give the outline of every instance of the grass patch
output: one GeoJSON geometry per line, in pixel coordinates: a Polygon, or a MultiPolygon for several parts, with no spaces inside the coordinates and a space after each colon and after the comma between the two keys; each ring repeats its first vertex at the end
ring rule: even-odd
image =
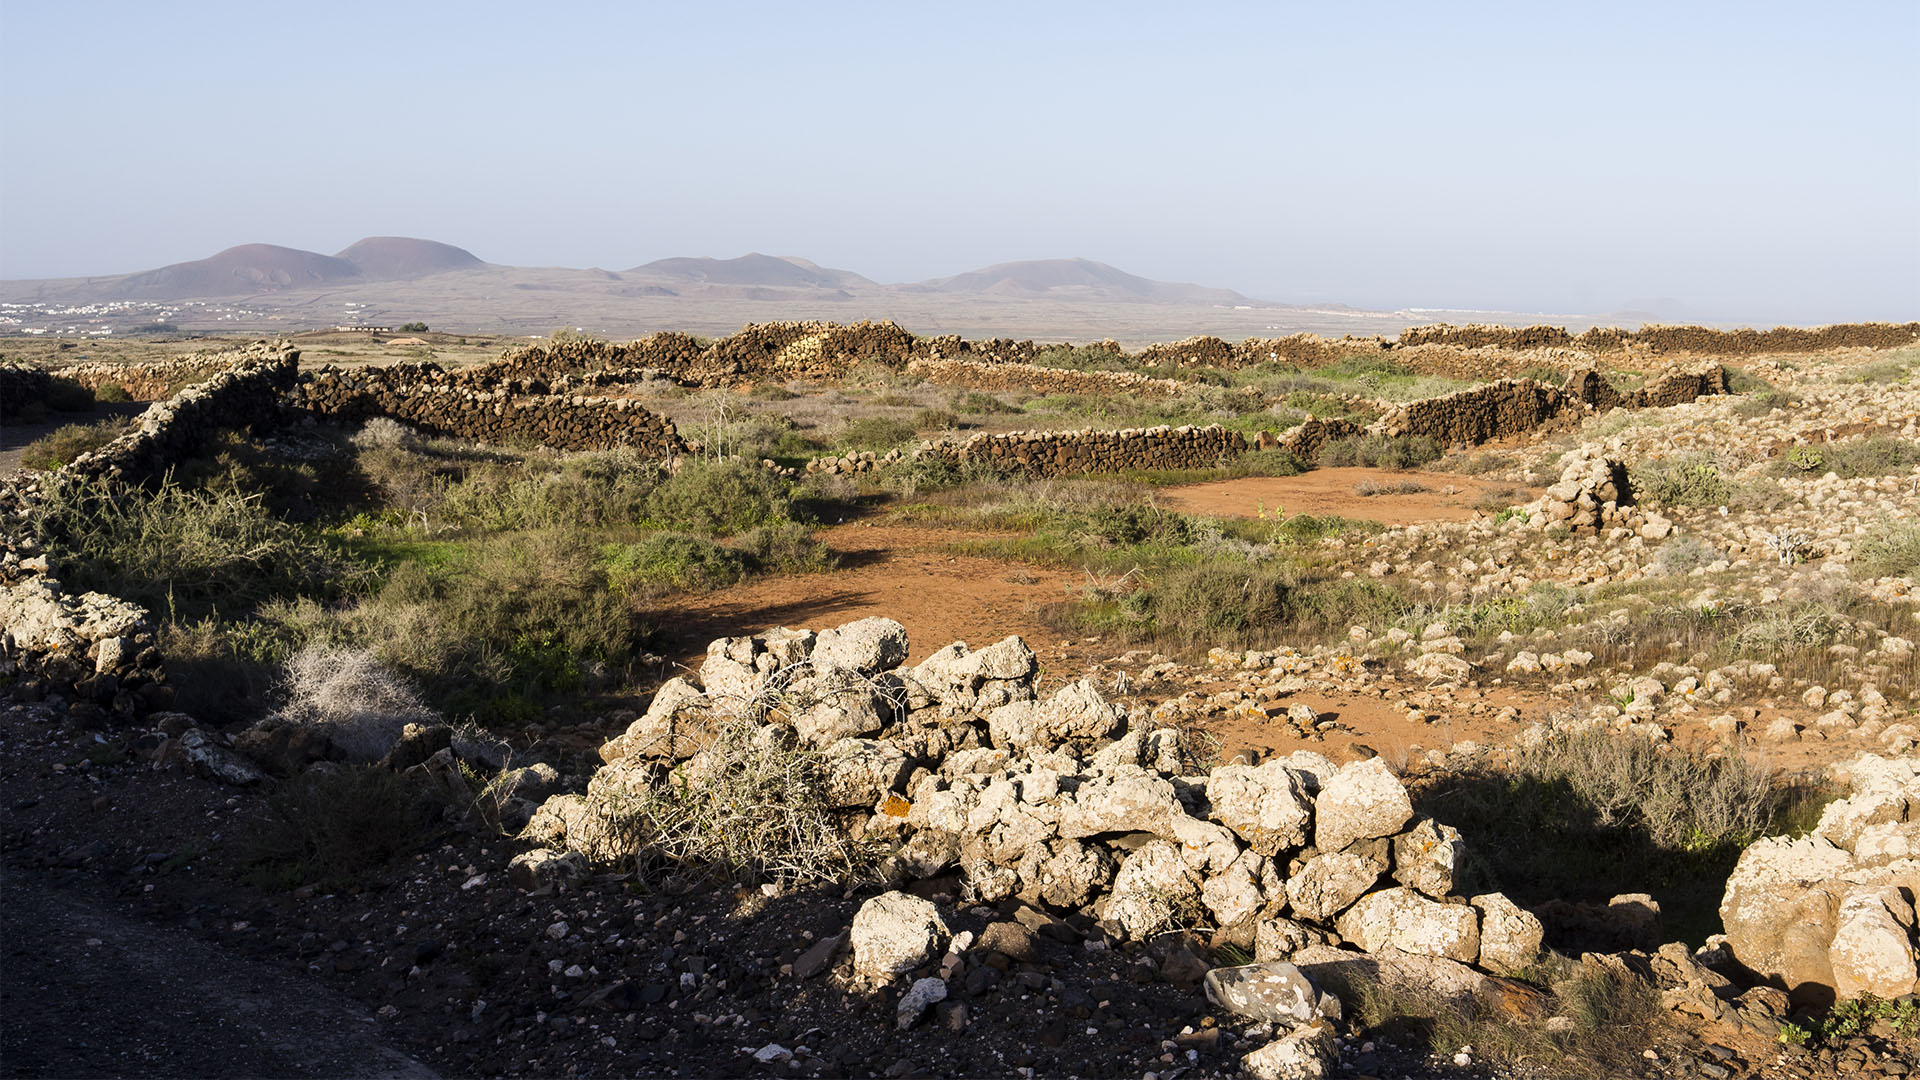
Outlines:
{"type": "Polygon", "coordinates": [[[109,592],[155,610],[192,618],[220,610],[239,614],[277,597],[337,594],[365,578],[365,569],[312,530],[288,524],[268,512],[260,495],[245,493],[232,484],[195,492],[168,479],[152,492],[111,481],[70,479],[53,485],[34,523],[35,533],[61,567],[71,587],[109,592]]]}
{"type": "Polygon", "coordinates": [[[1412,469],[1440,459],[1444,452],[1435,440],[1426,436],[1389,437],[1372,433],[1331,441],[1322,449],[1317,461],[1321,467],[1357,466],[1401,470],[1412,469]]]}
{"type": "Polygon", "coordinates": [[[130,421],[120,418],[112,418],[88,424],[67,424],[44,436],[29,443],[23,448],[21,461],[23,466],[30,469],[51,470],[59,469],[80,456],[103,448],[129,429],[130,421]]]}
{"type": "Polygon", "coordinates": [[[1669,931],[1697,944],[1718,928],[1717,907],[1724,883],[1742,849],[1760,836],[1774,834],[1810,793],[1805,785],[1781,780],[1732,747],[1714,755],[1697,755],[1608,731],[1555,734],[1516,751],[1509,764],[1429,776],[1415,785],[1416,808],[1462,830],[1471,856],[1472,892],[1498,888],[1525,906],[1553,899],[1600,900],[1624,891],[1649,891],[1660,899],[1669,931]]]}
{"type": "Polygon", "coordinates": [[[1883,476],[1907,471],[1920,462],[1920,442],[1889,436],[1873,436],[1815,445],[1811,444],[1792,447],[1770,464],[1769,471],[1775,476],[1820,475],[1831,472],[1845,479],[1883,476]]]}
{"type": "Polygon", "coordinates": [[[1920,523],[1887,519],[1874,523],[1854,545],[1850,570],[1856,577],[1869,578],[1900,576],[1920,580],[1920,523]]]}
{"type": "Polygon", "coordinates": [[[1703,455],[1689,454],[1648,461],[1630,470],[1630,484],[1637,499],[1661,506],[1689,506],[1708,507],[1726,505],[1734,493],[1734,485],[1727,480],[1714,462],[1703,455]]]}

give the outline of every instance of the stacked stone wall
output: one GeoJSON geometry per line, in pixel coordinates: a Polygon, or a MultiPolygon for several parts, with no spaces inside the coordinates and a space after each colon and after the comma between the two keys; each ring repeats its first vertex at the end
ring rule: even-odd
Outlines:
{"type": "Polygon", "coordinates": [[[1514,379],[1395,406],[1370,429],[1390,437],[1428,436],[1444,446],[1478,444],[1494,439],[1533,431],[1566,414],[1583,414],[1585,410],[1579,399],[1559,388],[1547,386],[1530,379],[1514,379]]]}
{"type": "Polygon", "coordinates": [[[649,456],[673,457],[687,448],[670,422],[628,398],[522,393],[529,384],[516,383],[497,389],[473,389],[450,378],[446,372],[409,365],[405,368],[320,369],[304,376],[292,398],[295,405],[314,414],[351,422],[382,415],[406,422],[428,433],[489,442],[529,441],[564,451],[631,447],[649,456]]]}
{"type": "Polygon", "coordinates": [[[209,356],[220,370],[213,377],[185,389],[165,401],[155,403],[136,419],[133,428],[97,451],[76,457],[64,470],[72,474],[142,483],[157,479],[181,459],[199,448],[219,429],[251,427],[280,417],[282,397],[295,385],[299,353],[284,343],[260,343],[228,353],[209,356]]]}
{"type": "Polygon", "coordinates": [[[1176,470],[1212,468],[1249,450],[1248,440],[1240,433],[1212,425],[1206,427],[1168,426],[1110,431],[979,433],[960,443],[926,443],[919,453],[942,457],[958,465],[982,465],[995,471],[1020,473],[1037,477],[1139,470],[1176,470]]]}
{"type": "Polygon", "coordinates": [[[17,412],[31,403],[44,402],[51,393],[53,385],[52,376],[45,370],[20,364],[0,364],[0,422],[14,422],[17,412]]]}
{"type": "Polygon", "coordinates": [[[1812,328],[1780,327],[1765,331],[1749,328],[1721,330],[1706,327],[1645,325],[1638,332],[1600,326],[1574,336],[1561,327],[1434,324],[1402,331],[1397,340],[1400,346],[1429,344],[1510,349],[1575,346],[1600,351],[1611,351],[1641,345],[1658,352],[1682,352],[1706,355],[1742,356],[1762,353],[1815,351],[1845,347],[1892,348],[1910,346],[1920,341],[1920,322],[1839,324],[1812,328]]]}
{"type": "Polygon", "coordinates": [[[1172,397],[1191,389],[1191,384],[1177,380],[1154,378],[1133,372],[1087,371],[1046,367],[1027,363],[1009,362],[996,363],[965,359],[917,359],[907,363],[907,374],[935,384],[993,391],[1029,390],[1037,393],[1098,394],[1128,393],[1146,396],[1172,397]]]}
{"type": "Polygon", "coordinates": [[[124,365],[104,363],[77,365],[56,370],[52,374],[67,378],[96,391],[105,386],[116,385],[126,390],[131,398],[140,401],[163,401],[182,389],[203,381],[234,363],[235,353],[223,351],[193,353],[172,359],[141,364],[124,365]]]}

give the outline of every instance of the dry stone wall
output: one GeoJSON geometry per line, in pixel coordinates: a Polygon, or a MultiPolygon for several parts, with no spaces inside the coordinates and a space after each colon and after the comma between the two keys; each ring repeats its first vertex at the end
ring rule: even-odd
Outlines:
{"type": "Polygon", "coordinates": [[[1533,431],[1558,418],[1585,411],[1578,399],[1558,388],[1546,386],[1531,379],[1516,379],[1395,406],[1370,429],[1390,437],[1427,436],[1446,446],[1479,444],[1496,438],[1533,431]]]}
{"type": "Polygon", "coordinates": [[[140,484],[160,477],[183,456],[202,446],[213,433],[224,428],[248,427],[280,417],[282,398],[295,384],[299,353],[284,343],[259,343],[218,356],[217,375],[181,391],[169,399],[152,405],[136,420],[132,429],[97,451],[77,457],[63,470],[73,475],[105,477],[140,484]]]}
{"type": "Polygon", "coordinates": [[[432,365],[386,368],[323,368],[305,375],[292,399],[296,406],[320,416],[349,421],[385,416],[404,421],[428,433],[491,442],[529,441],[557,449],[578,450],[630,447],[652,457],[673,457],[687,449],[671,422],[628,398],[518,393],[526,385],[516,381],[497,389],[471,389],[432,365]]]}
{"type": "Polygon", "coordinates": [[[1813,328],[1781,327],[1763,331],[1750,328],[1729,331],[1697,326],[1647,325],[1636,331],[1600,326],[1574,336],[1562,327],[1434,324],[1402,331],[1397,340],[1401,346],[1429,344],[1510,349],[1575,346],[1598,351],[1613,351],[1633,346],[1645,346],[1657,352],[1684,352],[1705,355],[1742,356],[1762,353],[1814,351],[1843,347],[1896,348],[1920,343],[1920,322],[1839,324],[1813,328]]]}
{"type": "Polygon", "coordinates": [[[1173,397],[1190,390],[1190,384],[1174,379],[1158,379],[1132,372],[1086,371],[1046,367],[1027,363],[1008,362],[996,363],[962,359],[916,359],[908,363],[906,370],[909,375],[937,384],[992,391],[1026,390],[1044,394],[1100,394],[1129,393],[1144,396],[1173,397]]]}
{"type": "Polygon", "coordinates": [[[53,383],[51,374],[42,369],[21,364],[0,364],[0,422],[13,422],[16,411],[25,408],[29,403],[44,402],[52,391],[53,383]]]}
{"type": "Polygon", "coordinates": [[[1185,425],[1101,431],[979,433],[960,443],[930,442],[922,445],[919,454],[944,458],[957,466],[980,465],[1001,472],[1015,472],[1037,477],[1140,470],[1210,469],[1249,450],[1248,440],[1240,433],[1212,425],[1203,428],[1185,425]]]}
{"type": "Polygon", "coordinates": [[[116,385],[126,390],[133,399],[143,401],[162,401],[184,388],[200,382],[236,363],[235,354],[229,351],[193,353],[167,360],[131,365],[105,364],[86,364],[58,369],[54,374],[67,378],[96,391],[105,386],[116,385]]]}

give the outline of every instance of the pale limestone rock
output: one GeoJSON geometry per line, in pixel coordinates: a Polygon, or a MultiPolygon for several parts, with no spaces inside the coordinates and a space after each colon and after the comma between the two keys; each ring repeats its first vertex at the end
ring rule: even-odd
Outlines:
{"type": "Polygon", "coordinates": [[[1322,852],[1339,852],[1357,841],[1390,836],[1399,831],[1414,816],[1410,799],[1404,787],[1378,757],[1344,765],[1326,780],[1314,804],[1316,820],[1314,845],[1322,852]]]}
{"type": "Polygon", "coordinates": [[[1491,893],[1473,897],[1470,904],[1481,912],[1479,965],[1500,975],[1511,975],[1534,963],[1540,956],[1544,934],[1542,923],[1531,913],[1515,905],[1503,893],[1491,893]]]}
{"type": "Polygon", "coordinates": [[[1386,867],[1370,856],[1340,852],[1316,854],[1298,873],[1287,879],[1286,890],[1291,908],[1297,917],[1323,922],[1331,920],[1371,890],[1386,867]]]}
{"type": "Polygon", "coordinates": [[[1257,852],[1270,857],[1305,844],[1313,807],[1295,770],[1281,760],[1271,760],[1259,766],[1233,765],[1217,767],[1207,776],[1206,791],[1213,818],[1229,828],[1257,852]]]}
{"type": "Polygon", "coordinates": [[[1479,912],[1466,904],[1442,904],[1403,887],[1379,891],[1361,899],[1340,917],[1337,924],[1342,937],[1371,953],[1390,946],[1409,953],[1442,957],[1470,964],[1479,958],[1479,912]]]}
{"type": "Polygon", "coordinates": [[[883,983],[929,960],[949,934],[947,924],[931,902],[899,892],[889,892],[865,901],[853,919],[850,938],[856,975],[871,981],[883,983]]]}

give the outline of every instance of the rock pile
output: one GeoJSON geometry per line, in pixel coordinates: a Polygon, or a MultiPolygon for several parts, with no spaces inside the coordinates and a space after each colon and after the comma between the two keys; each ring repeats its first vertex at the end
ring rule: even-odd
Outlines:
{"type": "Polygon", "coordinates": [[[103,724],[111,717],[124,721],[171,704],[172,690],[165,685],[153,627],[144,608],[100,593],[68,594],[55,579],[37,572],[0,587],[0,679],[21,680],[13,685],[14,695],[36,700],[52,692],[71,696],[103,724]]]}
{"type": "Polygon", "coordinates": [[[1720,910],[1733,958],[1746,969],[1788,993],[1797,1004],[1820,1004],[1870,993],[1889,1000],[1920,992],[1915,901],[1920,895],[1920,760],[1865,755],[1845,767],[1852,783],[1849,797],[1827,805],[1815,830],[1805,838],[1769,837],[1745,849],[1729,881],[1720,910]]]}
{"type": "Polygon", "coordinates": [[[976,651],[959,642],[908,668],[906,632],[892,620],[872,618],[822,632],[782,630],[713,642],[697,677],[666,683],[645,715],[607,745],[586,793],[554,796],[536,813],[528,834],[548,846],[609,860],[633,854],[621,810],[633,791],[711,772],[708,727],[750,723],[757,742],[810,747],[828,764],[821,790],[850,837],[890,849],[881,871],[896,883],[957,873],[971,895],[988,904],[1008,898],[1094,920],[1115,940],[1140,940],[1206,918],[1262,960],[1279,960],[1314,942],[1445,958],[1505,973],[1531,961],[1541,947],[1541,923],[1497,894],[1467,898],[1453,892],[1465,848],[1456,829],[1416,815],[1405,788],[1378,758],[1337,767],[1317,753],[1200,771],[1187,768],[1179,733],[1107,701],[1090,679],[1070,684],[1043,700],[1036,694],[1037,659],[1017,636],[976,651]]]}
{"type": "Polygon", "coordinates": [[[943,457],[956,465],[981,464],[997,471],[1016,472],[1043,477],[1081,473],[1211,468],[1250,449],[1245,436],[1212,424],[1206,427],[1164,426],[1101,431],[977,433],[963,442],[923,442],[918,455],[943,457]]]}
{"type": "Polygon", "coordinates": [[[1633,502],[1626,467],[1609,456],[1606,447],[1589,442],[1561,455],[1561,477],[1529,508],[1528,523],[1540,528],[1563,525],[1577,532],[1590,533],[1628,523],[1625,508],[1633,502]]]}

